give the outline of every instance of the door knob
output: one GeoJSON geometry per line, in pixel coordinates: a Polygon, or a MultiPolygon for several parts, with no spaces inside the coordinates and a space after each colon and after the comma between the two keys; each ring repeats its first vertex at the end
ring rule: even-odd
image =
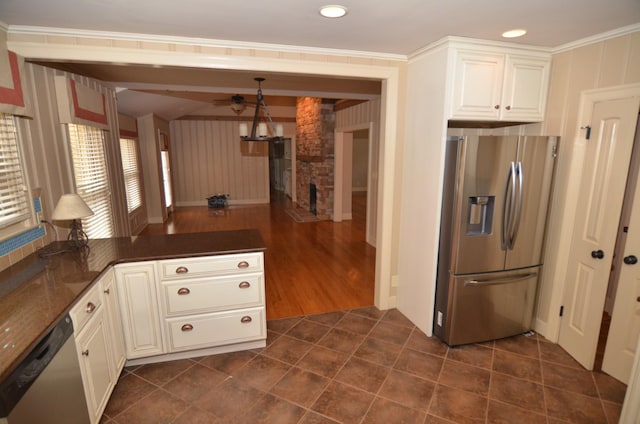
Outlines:
{"type": "Polygon", "coordinates": [[[633,265],[637,263],[638,262],[638,258],[634,255],[625,256],[623,260],[625,264],[629,265],[633,265]]]}
{"type": "Polygon", "coordinates": [[[600,249],[596,251],[592,251],[591,254],[592,258],[599,259],[603,259],[604,257],[604,252],[600,249]]]}

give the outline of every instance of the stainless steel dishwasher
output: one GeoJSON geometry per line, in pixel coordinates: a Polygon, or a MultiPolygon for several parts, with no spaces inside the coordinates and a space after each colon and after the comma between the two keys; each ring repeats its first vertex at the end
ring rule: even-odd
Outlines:
{"type": "Polygon", "coordinates": [[[67,314],[27,356],[7,379],[0,384],[0,424],[84,424],[90,422],[73,335],[73,326],[70,318],[67,314]]]}

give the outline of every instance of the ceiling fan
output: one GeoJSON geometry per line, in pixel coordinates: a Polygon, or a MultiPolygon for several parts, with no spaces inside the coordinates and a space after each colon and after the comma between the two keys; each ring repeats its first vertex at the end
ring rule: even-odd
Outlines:
{"type": "Polygon", "coordinates": [[[229,106],[236,115],[240,115],[247,107],[255,107],[256,105],[255,103],[247,102],[244,96],[237,94],[232,96],[228,99],[214,99],[212,103],[215,106],[229,106]]]}

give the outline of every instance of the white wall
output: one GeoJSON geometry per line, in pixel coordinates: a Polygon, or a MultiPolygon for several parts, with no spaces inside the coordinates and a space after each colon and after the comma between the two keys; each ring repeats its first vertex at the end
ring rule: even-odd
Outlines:
{"type": "Polygon", "coordinates": [[[450,60],[448,50],[440,46],[410,61],[408,68],[407,85],[412,88],[408,91],[405,118],[405,133],[400,225],[400,247],[398,261],[397,307],[419,328],[429,336],[432,332],[432,327],[439,232],[439,225],[442,179],[442,169],[447,122],[446,110],[447,102],[447,71],[450,60]]]}

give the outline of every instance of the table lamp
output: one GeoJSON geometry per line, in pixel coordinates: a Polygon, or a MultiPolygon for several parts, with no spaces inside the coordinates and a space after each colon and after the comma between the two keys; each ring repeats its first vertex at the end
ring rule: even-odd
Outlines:
{"type": "Polygon", "coordinates": [[[71,227],[70,232],[67,238],[71,242],[74,247],[79,248],[87,245],[88,241],[88,236],[82,229],[79,220],[84,217],[92,216],[94,213],[79,195],[73,194],[63,194],[60,198],[53,212],[52,217],[52,221],[62,221],[71,220],[71,227]]]}

